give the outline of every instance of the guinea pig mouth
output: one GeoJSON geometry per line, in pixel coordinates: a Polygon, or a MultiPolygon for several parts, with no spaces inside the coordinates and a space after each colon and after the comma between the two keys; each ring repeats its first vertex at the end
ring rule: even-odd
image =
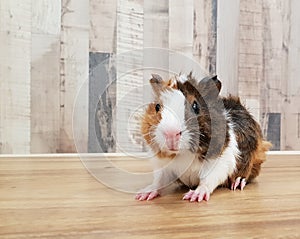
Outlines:
{"type": "Polygon", "coordinates": [[[167,139],[166,142],[166,146],[168,150],[174,152],[179,151],[179,141],[177,140],[171,139],[167,139]]]}

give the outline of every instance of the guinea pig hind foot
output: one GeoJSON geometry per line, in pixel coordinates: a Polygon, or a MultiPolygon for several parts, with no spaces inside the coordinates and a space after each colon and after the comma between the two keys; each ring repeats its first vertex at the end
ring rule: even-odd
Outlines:
{"type": "Polygon", "coordinates": [[[232,182],[231,186],[231,190],[235,191],[238,187],[239,185],[240,187],[240,189],[243,190],[245,188],[246,184],[246,180],[245,178],[237,177],[234,182],[232,182]]]}

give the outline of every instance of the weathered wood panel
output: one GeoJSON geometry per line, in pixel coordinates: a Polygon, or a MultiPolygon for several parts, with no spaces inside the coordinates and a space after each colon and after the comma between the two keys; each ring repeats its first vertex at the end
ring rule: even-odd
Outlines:
{"type": "Polygon", "coordinates": [[[9,1],[1,0],[0,3],[0,153],[30,153],[30,84],[31,28],[31,0],[21,0],[9,1]]]}
{"type": "Polygon", "coordinates": [[[173,55],[173,53],[170,53],[169,65],[170,73],[174,74],[178,74],[179,72],[188,73],[193,69],[191,62],[193,55],[193,10],[194,12],[193,0],[174,0],[169,2],[169,49],[183,55],[184,56],[177,60],[173,55]]]}
{"type": "MultiPolygon", "coordinates": [[[[143,148],[136,143],[140,141],[138,122],[133,113],[150,95],[149,87],[145,87],[153,70],[166,77],[172,69],[172,60],[174,55],[154,56],[147,53],[146,47],[156,47],[174,50],[194,59],[210,74],[217,73],[223,82],[223,93],[239,94],[255,116],[259,118],[265,133],[276,131],[273,136],[281,134],[280,145],[281,149],[300,149],[300,127],[299,123],[300,101],[299,61],[300,57],[300,16],[297,11],[300,7],[298,0],[268,0],[264,1],[250,0],[238,0],[228,1],[206,0],[162,1],[156,2],[137,0],[91,0],[87,1],[73,0],[8,1],[0,0],[0,153],[28,153],[75,152],[72,123],[74,105],[78,90],[82,88],[77,111],[81,116],[75,119],[81,152],[87,150],[88,115],[88,88],[94,90],[92,94],[97,94],[97,89],[106,87],[98,82],[96,86],[88,83],[88,73],[89,49],[96,61],[109,54],[111,61],[115,55],[119,59],[115,66],[111,62],[107,68],[109,80],[116,79],[117,71],[118,82],[113,93],[118,107],[111,109],[112,117],[109,130],[104,135],[113,135],[113,130],[117,130],[116,139],[125,151],[139,151],[143,148]],[[280,118],[280,128],[272,131],[268,116],[280,118]],[[139,69],[152,62],[155,69],[143,70],[139,69]],[[133,50],[140,50],[127,54],[123,53],[133,50]],[[115,112],[117,119],[112,119],[115,112]]],[[[104,116],[99,106],[109,109],[109,96],[98,104],[96,120],[103,120],[104,116]]],[[[183,58],[174,73],[189,70],[189,66],[183,58]]],[[[113,143],[109,143],[108,151],[115,151],[113,143]]],[[[108,136],[105,140],[113,139],[108,136]]],[[[106,124],[100,123],[102,128],[106,124]]]]}
{"type": "Polygon", "coordinates": [[[290,98],[289,100],[285,101],[284,110],[285,108],[287,113],[284,119],[283,126],[284,131],[285,129],[285,149],[296,150],[300,148],[300,90],[300,83],[299,79],[300,73],[300,29],[299,25],[300,21],[300,16],[299,12],[300,6],[300,1],[295,0],[291,0],[290,3],[290,17],[289,15],[290,22],[288,22],[286,27],[289,27],[288,58],[287,69],[288,75],[287,90],[287,94],[290,98]]]}
{"type": "Polygon", "coordinates": [[[193,54],[194,58],[201,66],[206,73],[211,75],[216,74],[216,58],[217,36],[217,0],[194,0],[194,10],[193,17],[194,15],[193,28],[193,54]]]}
{"type": "Polygon", "coordinates": [[[90,52],[96,52],[111,53],[116,51],[116,27],[117,21],[116,23],[117,5],[117,0],[89,0],[90,2],[90,52]]]}
{"type": "Polygon", "coordinates": [[[217,33],[217,57],[216,61],[217,67],[217,74],[223,82],[223,87],[221,93],[226,96],[229,93],[234,94],[238,94],[238,62],[239,56],[238,52],[239,36],[239,26],[240,4],[240,0],[233,0],[231,1],[218,1],[217,12],[218,19],[217,22],[218,26],[217,33]]]}
{"type": "Polygon", "coordinates": [[[151,73],[159,74],[163,77],[169,77],[169,54],[159,54],[159,49],[162,49],[162,52],[169,48],[169,0],[163,0],[158,2],[150,1],[144,1],[144,14],[143,37],[143,44],[144,50],[143,59],[145,67],[153,67],[153,69],[144,69],[144,99],[145,103],[149,101],[151,93],[149,90],[149,80],[151,76],[151,73]],[[152,51],[146,48],[154,48],[158,49],[155,52],[149,53],[152,51]]]}
{"type": "Polygon", "coordinates": [[[116,65],[114,65],[112,59],[115,55],[116,51],[117,7],[117,0],[106,0],[102,1],[96,0],[90,0],[90,37],[89,72],[89,123],[88,146],[88,152],[116,152],[116,146],[115,111],[114,113],[116,98],[116,65]]]}
{"type": "Polygon", "coordinates": [[[55,35],[59,35],[60,33],[61,17],[61,0],[41,0],[37,1],[34,1],[32,5],[32,33],[43,34],[55,35]]]}
{"type": "Polygon", "coordinates": [[[116,134],[114,126],[115,118],[116,118],[114,110],[116,106],[116,69],[111,60],[112,54],[106,53],[90,53],[89,72],[89,129],[88,152],[94,153],[115,152],[116,148],[116,134]]]}
{"type": "Polygon", "coordinates": [[[32,36],[31,59],[31,149],[31,153],[52,153],[58,151],[60,142],[59,137],[60,123],[59,125],[60,112],[59,91],[60,67],[59,63],[60,59],[60,44],[61,14],[61,0],[41,0],[32,5],[32,36]]]}
{"type": "MultiPolygon", "coordinates": [[[[300,38],[299,21],[300,20],[298,12],[299,6],[299,1],[286,1],[282,0],[274,2],[274,1],[263,1],[264,21],[266,24],[264,34],[264,72],[263,89],[264,97],[262,97],[262,102],[261,107],[264,113],[264,128],[272,127],[268,120],[269,113],[273,114],[277,113],[281,114],[281,122],[280,126],[281,134],[281,142],[280,149],[285,150],[292,150],[300,147],[300,140],[296,132],[298,127],[298,115],[300,111],[299,102],[300,84],[298,79],[299,75],[300,38]]],[[[268,134],[268,138],[273,136],[268,134]]]]}
{"type": "Polygon", "coordinates": [[[173,0],[169,2],[169,49],[185,54],[187,56],[192,57],[193,37],[193,10],[194,12],[193,0],[173,0]]]}
{"type": "Polygon", "coordinates": [[[116,88],[117,92],[116,107],[116,127],[117,151],[129,152],[133,151],[137,152],[142,150],[142,145],[137,143],[140,137],[139,122],[133,115],[136,110],[141,106],[141,102],[143,102],[143,44],[143,1],[139,0],[118,0],[117,11],[117,81],[116,88]]]}
{"type": "Polygon", "coordinates": [[[76,152],[76,150],[73,139],[73,127],[74,119],[76,122],[77,135],[81,135],[77,145],[81,147],[81,152],[87,151],[88,133],[88,88],[86,82],[88,79],[88,71],[89,67],[88,63],[89,59],[89,1],[73,0],[62,0],[62,22],[61,47],[60,76],[60,152],[76,152]],[[76,105],[81,108],[76,110],[81,111],[80,118],[73,119],[74,104],[76,100],[76,97],[81,89],[81,93],[80,104],[76,105]]]}
{"type": "Polygon", "coordinates": [[[239,83],[238,91],[239,95],[245,102],[250,111],[257,120],[260,120],[260,115],[261,83],[263,75],[263,30],[262,1],[250,0],[240,0],[240,7],[239,30],[239,53],[238,76],[238,85],[239,83]]]}

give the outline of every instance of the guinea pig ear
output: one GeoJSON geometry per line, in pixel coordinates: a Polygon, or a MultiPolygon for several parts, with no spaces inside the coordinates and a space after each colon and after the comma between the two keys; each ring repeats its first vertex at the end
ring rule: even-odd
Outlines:
{"type": "Polygon", "coordinates": [[[152,74],[152,78],[150,79],[150,83],[152,87],[154,92],[158,94],[159,94],[160,90],[161,91],[163,87],[163,80],[161,76],[157,74],[152,74]]]}
{"type": "Polygon", "coordinates": [[[200,94],[205,98],[210,99],[216,99],[218,96],[220,92],[222,85],[222,84],[217,77],[217,75],[210,77],[206,77],[201,80],[198,85],[198,89],[200,94]]]}

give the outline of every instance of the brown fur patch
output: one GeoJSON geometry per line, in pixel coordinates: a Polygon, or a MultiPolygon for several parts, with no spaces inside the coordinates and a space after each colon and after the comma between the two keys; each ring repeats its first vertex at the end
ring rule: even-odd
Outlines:
{"type": "Polygon", "coordinates": [[[224,103],[225,108],[229,113],[230,120],[234,125],[234,130],[236,138],[240,152],[240,156],[237,160],[237,168],[235,173],[229,177],[228,181],[225,183],[227,186],[234,182],[237,177],[245,178],[247,182],[249,182],[259,175],[262,163],[266,160],[266,150],[267,152],[272,145],[268,142],[263,140],[262,132],[259,125],[253,118],[246,108],[241,104],[239,97],[230,96],[222,99],[224,103]]]}
{"type": "Polygon", "coordinates": [[[157,126],[161,119],[161,113],[156,111],[155,106],[157,105],[154,103],[150,103],[152,104],[149,104],[142,118],[141,127],[141,132],[148,145],[152,146],[153,144],[153,140],[154,134],[153,136],[154,127],[157,126]]]}
{"type": "Polygon", "coordinates": [[[272,146],[272,144],[270,142],[262,140],[261,139],[258,143],[257,149],[252,155],[251,161],[252,166],[250,174],[247,181],[249,182],[259,175],[262,163],[265,162],[266,158],[266,153],[272,146]]]}

